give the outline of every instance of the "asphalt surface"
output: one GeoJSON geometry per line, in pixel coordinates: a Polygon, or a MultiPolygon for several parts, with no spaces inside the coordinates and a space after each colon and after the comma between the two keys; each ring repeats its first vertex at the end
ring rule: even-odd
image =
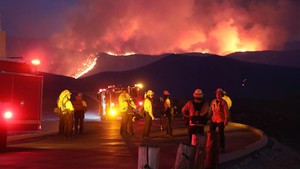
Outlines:
{"type": "MultiPolygon", "coordinates": [[[[58,126],[57,120],[48,120],[42,122],[42,130],[38,132],[20,133],[9,133],[8,142],[8,146],[6,152],[0,154],[0,168],[30,168],[35,165],[35,168],[121,168],[119,169],[137,168],[138,160],[138,150],[140,145],[148,145],[160,147],[159,160],[159,168],[174,168],[177,150],[180,143],[188,143],[187,128],[180,119],[173,120],[173,137],[165,137],[163,132],[161,132],[161,124],[159,118],[153,122],[149,139],[143,139],[142,136],[144,120],[139,120],[134,123],[134,128],[135,132],[134,136],[119,136],[120,120],[110,121],[86,120],[84,134],[74,136],[74,138],[67,140],[57,134],[58,126]],[[58,163],[56,154],[62,154],[58,163]],[[70,159],[79,159],[82,163],[75,160],[69,163],[70,159]],[[18,162],[25,159],[26,165],[18,162]]],[[[258,150],[267,144],[268,140],[267,136],[262,131],[246,125],[235,123],[230,123],[225,127],[226,147],[226,152],[220,154],[220,164],[229,162],[235,160],[258,150]]]]}

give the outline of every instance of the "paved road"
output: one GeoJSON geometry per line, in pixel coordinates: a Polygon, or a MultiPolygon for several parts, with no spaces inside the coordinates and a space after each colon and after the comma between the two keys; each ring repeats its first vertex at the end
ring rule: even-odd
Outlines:
{"type": "MultiPolygon", "coordinates": [[[[85,131],[83,135],[78,135],[68,141],[56,133],[57,121],[50,121],[44,122],[45,129],[41,133],[9,136],[8,141],[9,142],[7,150],[0,154],[0,169],[13,168],[41,168],[45,169],[50,168],[77,168],[126,169],[137,168],[138,158],[138,149],[141,144],[160,146],[160,158],[159,165],[161,169],[170,169],[174,166],[177,149],[180,143],[188,143],[187,129],[183,124],[181,120],[174,120],[174,137],[166,139],[160,131],[160,120],[155,120],[150,134],[151,138],[147,139],[142,139],[143,121],[141,120],[134,123],[135,132],[135,136],[119,136],[119,125],[120,121],[108,121],[104,122],[96,121],[86,121],[85,131]],[[39,137],[32,137],[34,135],[39,137]]],[[[220,155],[220,162],[223,163],[249,153],[259,148],[265,144],[265,136],[258,130],[240,124],[232,123],[227,126],[225,131],[226,139],[226,146],[227,152],[220,155]]]]}

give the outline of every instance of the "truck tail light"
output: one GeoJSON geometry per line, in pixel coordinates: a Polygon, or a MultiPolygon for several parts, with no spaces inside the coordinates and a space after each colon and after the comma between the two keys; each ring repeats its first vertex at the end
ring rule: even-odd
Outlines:
{"type": "Polygon", "coordinates": [[[4,116],[5,119],[11,119],[13,117],[13,113],[10,111],[6,111],[3,116],[4,116]]]}

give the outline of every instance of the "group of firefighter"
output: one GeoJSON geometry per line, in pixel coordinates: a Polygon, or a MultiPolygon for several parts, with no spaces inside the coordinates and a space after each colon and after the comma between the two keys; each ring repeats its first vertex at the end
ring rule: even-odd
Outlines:
{"type": "MultiPolygon", "coordinates": [[[[218,128],[221,152],[225,152],[225,139],[224,130],[229,120],[229,110],[232,104],[231,100],[223,89],[219,88],[215,91],[216,98],[211,101],[210,103],[204,99],[204,94],[201,89],[196,89],[193,94],[193,99],[190,100],[183,106],[181,111],[186,120],[186,125],[188,125],[188,132],[189,140],[191,143],[193,135],[197,135],[204,136],[204,126],[209,123],[209,130],[214,132],[218,128]]],[[[78,134],[78,121],[79,123],[79,133],[83,133],[83,124],[84,114],[87,109],[87,104],[82,98],[82,94],[78,93],[75,98],[75,101],[71,102],[71,92],[68,90],[64,90],[59,96],[57,104],[60,110],[59,113],[60,118],[59,129],[60,134],[63,134],[65,138],[71,138],[73,134],[73,126],[75,131],[75,134],[78,134]],[[73,120],[75,120],[75,124],[73,125],[73,120]]],[[[120,135],[134,135],[133,126],[133,122],[135,118],[137,107],[126,89],[123,89],[118,98],[121,115],[122,117],[120,131],[120,135]]],[[[143,105],[139,110],[140,115],[142,111],[142,115],[144,118],[144,127],[143,138],[149,138],[150,130],[152,124],[152,120],[154,120],[153,109],[152,103],[154,94],[153,90],[148,90],[145,94],[143,105]]],[[[170,93],[166,90],[164,90],[161,100],[162,104],[161,113],[162,117],[165,119],[166,137],[172,137],[173,135],[172,131],[171,120],[174,114],[174,106],[170,98],[170,93]]]]}
{"type": "MultiPolygon", "coordinates": [[[[230,116],[229,110],[232,105],[232,102],[226,91],[220,88],[215,91],[215,98],[210,103],[204,99],[204,94],[201,89],[196,89],[193,94],[193,99],[190,100],[183,106],[181,111],[186,120],[186,125],[188,125],[188,131],[189,141],[192,142],[192,136],[197,135],[204,136],[204,126],[209,124],[209,130],[214,132],[218,127],[218,131],[220,140],[220,146],[221,152],[225,152],[225,138],[224,131],[225,127],[228,123],[230,116]]],[[[120,95],[118,99],[122,118],[120,130],[120,135],[134,135],[133,131],[134,111],[137,107],[132,100],[126,89],[124,89],[120,95]]],[[[161,116],[163,117],[165,124],[166,132],[165,137],[173,137],[171,122],[172,118],[174,114],[174,106],[171,100],[169,91],[165,90],[163,92],[163,96],[161,99],[162,106],[161,107],[161,116]]],[[[144,118],[144,127],[143,138],[148,138],[149,136],[151,125],[154,119],[152,102],[154,93],[152,90],[148,90],[145,94],[145,98],[143,103],[142,110],[144,118]]]]}
{"type": "Polygon", "coordinates": [[[69,139],[73,137],[74,134],[81,134],[83,133],[83,129],[84,121],[83,123],[85,113],[87,109],[87,104],[83,99],[83,97],[82,93],[77,93],[77,94],[74,101],[71,101],[71,93],[69,90],[65,90],[61,92],[57,101],[57,105],[58,111],[55,113],[58,113],[59,117],[59,134],[63,135],[65,139],[69,139]],[[74,127],[74,131],[73,133],[73,129],[74,127]]]}
{"type": "Polygon", "coordinates": [[[220,148],[221,152],[225,152],[225,138],[224,131],[225,127],[228,123],[229,119],[229,110],[232,104],[232,100],[228,97],[226,92],[223,89],[219,88],[215,91],[215,98],[210,103],[204,99],[204,95],[201,89],[196,89],[193,94],[193,99],[189,101],[184,105],[182,109],[182,113],[184,117],[188,117],[187,125],[189,126],[188,131],[189,139],[191,143],[193,134],[197,135],[204,136],[204,126],[209,123],[209,131],[215,132],[218,127],[218,131],[220,140],[220,148]]]}

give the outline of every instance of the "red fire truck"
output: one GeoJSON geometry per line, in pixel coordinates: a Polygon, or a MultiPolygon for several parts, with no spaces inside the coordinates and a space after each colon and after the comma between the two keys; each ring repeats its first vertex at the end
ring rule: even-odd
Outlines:
{"type": "Polygon", "coordinates": [[[99,89],[97,96],[99,104],[99,113],[101,120],[115,119],[119,117],[120,115],[119,109],[118,106],[118,98],[123,88],[127,89],[127,90],[134,102],[138,107],[141,106],[144,97],[141,93],[142,86],[141,84],[137,84],[133,86],[128,86],[126,87],[111,85],[106,88],[99,89]]]}
{"type": "Polygon", "coordinates": [[[41,128],[42,97],[43,77],[37,74],[37,65],[29,64],[23,61],[18,61],[15,59],[10,59],[4,58],[0,60],[0,81],[1,85],[0,90],[0,142],[0,148],[6,148],[7,131],[27,131],[40,130],[41,128]]]}

